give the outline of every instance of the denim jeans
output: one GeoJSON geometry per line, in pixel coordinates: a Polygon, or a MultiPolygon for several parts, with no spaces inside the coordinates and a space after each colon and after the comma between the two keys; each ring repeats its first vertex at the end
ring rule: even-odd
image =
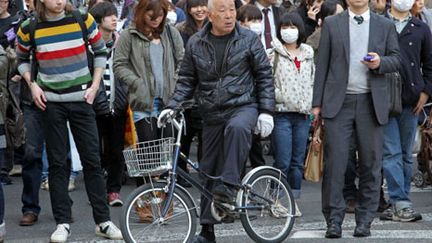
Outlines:
{"type": "Polygon", "coordinates": [[[385,128],[383,163],[384,174],[388,187],[388,192],[391,204],[396,206],[397,209],[402,209],[407,207],[411,207],[411,202],[409,197],[410,189],[410,184],[412,175],[413,167],[412,151],[414,142],[418,116],[412,112],[413,107],[409,106],[403,108],[401,115],[390,118],[388,123],[385,128]]]}
{"type": "Polygon", "coordinates": [[[303,177],[304,164],[310,127],[311,123],[307,115],[298,113],[277,113],[274,117],[274,128],[272,134],[272,146],[274,153],[275,162],[274,163],[274,167],[281,170],[287,177],[288,182],[292,190],[294,198],[299,198],[300,196],[301,184],[303,177]]]}
{"type": "Polygon", "coordinates": [[[57,224],[72,222],[71,214],[72,200],[69,196],[68,189],[68,184],[71,167],[71,163],[67,161],[68,153],[70,149],[67,122],[69,121],[71,131],[73,135],[82,164],[86,191],[93,210],[93,217],[96,224],[110,220],[109,210],[107,202],[107,198],[104,180],[100,162],[98,133],[96,123],[96,118],[92,105],[82,102],[46,102],[46,109],[43,113],[45,134],[49,167],[49,173],[48,178],[51,203],[54,217],[57,224]]]}
{"type": "Polygon", "coordinates": [[[34,105],[29,105],[23,104],[22,106],[26,130],[26,142],[24,152],[22,168],[23,190],[21,199],[23,204],[22,213],[30,212],[38,215],[41,209],[39,205],[39,192],[41,179],[42,165],[42,153],[44,140],[43,129],[42,111],[34,105]]]}

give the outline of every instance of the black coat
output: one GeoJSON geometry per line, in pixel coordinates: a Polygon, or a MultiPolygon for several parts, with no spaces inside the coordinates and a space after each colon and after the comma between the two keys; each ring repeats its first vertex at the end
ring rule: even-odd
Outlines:
{"type": "Polygon", "coordinates": [[[179,78],[177,82],[175,90],[167,106],[173,108],[182,102],[191,98],[196,90],[196,97],[199,109],[206,123],[215,123],[224,122],[238,107],[253,103],[257,103],[260,112],[272,113],[274,110],[274,90],[272,72],[268,58],[259,37],[251,31],[241,27],[237,23],[232,39],[228,42],[225,54],[221,74],[216,70],[215,51],[220,51],[215,49],[208,39],[208,34],[212,27],[210,22],[203,27],[203,29],[191,37],[187,45],[185,55],[179,73],[179,78]]]}
{"type": "Polygon", "coordinates": [[[401,57],[401,65],[399,71],[403,80],[402,97],[402,101],[404,105],[416,105],[417,102],[422,91],[432,97],[432,37],[431,32],[428,26],[420,20],[414,17],[407,23],[407,24],[399,35],[399,42],[401,57]]]}

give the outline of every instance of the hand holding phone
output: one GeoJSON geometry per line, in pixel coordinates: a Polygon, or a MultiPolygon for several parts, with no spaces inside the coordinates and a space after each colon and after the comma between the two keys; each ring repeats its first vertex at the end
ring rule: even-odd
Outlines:
{"type": "Polygon", "coordinates": [[[375,56],[367,55],[362,59],[367,62],[371,62],[374,57],[375,56]]]}

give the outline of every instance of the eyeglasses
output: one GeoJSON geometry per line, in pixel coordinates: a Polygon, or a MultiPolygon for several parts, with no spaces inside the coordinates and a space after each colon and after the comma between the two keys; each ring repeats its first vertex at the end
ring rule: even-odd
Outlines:
{"type": "Polygon", "coordinates": [[[10,1],[5,0],[7,1],[2,1],[0,0],[0,4],[6,4],[10,1]]]}

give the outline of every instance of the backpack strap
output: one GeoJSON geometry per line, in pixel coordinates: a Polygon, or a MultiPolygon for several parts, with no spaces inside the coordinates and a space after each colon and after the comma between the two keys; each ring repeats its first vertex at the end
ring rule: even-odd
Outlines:
{"type": "Polygon", "coordinates": [[[275,57],[274,55],[273,66],[273,75],[275,74],[277,66],[279,63],[279,55],[277,51],[274,52],[275,57]]]}
{"type": "Polygon", "coordinates": [[[30,47],[31,65],[31,80],[33,83],[36,79],[38,66],[36,58],[36,49],[35,36],[35,32],[37,27],[38,21],[38,16],[35,14],[34,16],[30,17],[29,28],[30,47]]]}
{"type": "Polygon", "coordinates": [[[74,10],[73,9],[72,14],[77,22],[80,26],[82,32],[83,38],[85,42],[86,48],[87,53],[88,51],[88,47],[89,43],[88,38],[88,31],[86,26],[82,18],[81,13],[79,10],[74,10]]]}

